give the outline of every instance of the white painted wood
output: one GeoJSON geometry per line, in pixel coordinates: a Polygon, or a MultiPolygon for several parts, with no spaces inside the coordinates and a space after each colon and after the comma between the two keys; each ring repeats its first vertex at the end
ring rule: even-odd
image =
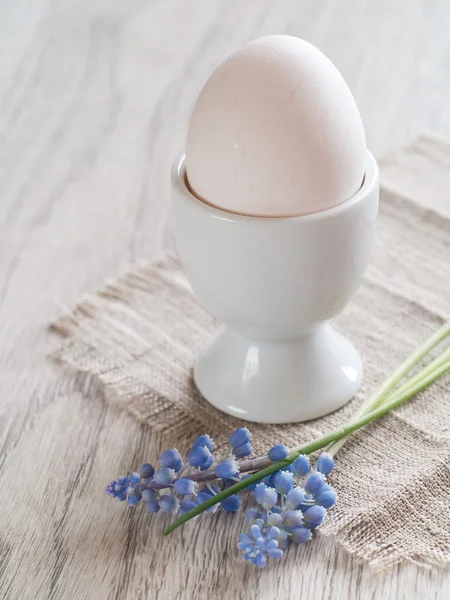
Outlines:
{"type": "Polygon", "coordinates": [[[450,575],[406,565],[380,576],[358,565],[331,541],[320,539],[260,573],[236,558],[235,541],[239,523],[230,516],[214,516],[167,539],[160,538],[164,522],[108,501],[101,488],[115,475],[157,455],[163,442],[128,417],[107,407],[92,379],[65,373],[44,357],[54,343],[46,326],[61,310],[137,259],[150,260],[161,246],[172,243],[166,228],[170,164],[182,145],[188,116],[195,96],[213,67],[228,53],[257,35],[284,32],[307,38],[328,54],[349,82],[362,112],[370,149],[377,154],[406,141],[425,128],[450,135],[450,66],[449,6],[447,0],[347,1],[194,0],[190,2],[135,0],[28,0],[0,0],[0,567],[0,597],[7,599],[137,598],[174,599],[231,598],[236,599],[307,598],[360,599],[447,598],[450,575]]]}

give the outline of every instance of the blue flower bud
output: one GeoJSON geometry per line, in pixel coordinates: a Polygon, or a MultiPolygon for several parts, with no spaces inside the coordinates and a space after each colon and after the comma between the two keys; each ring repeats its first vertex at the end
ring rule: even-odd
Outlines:
{"type": "Polygon", "coordinates": [[[236,458],[243,458],[252,454],[253,450],[251,445],[249,441],[246,443],[236,447],[233,447],[233,453],[236,458]]]}
{"type": "MultiPolygon", "coordinates": [[[[212,496],[211,494],[206,492],[206,490],[202,490],[201,492],[197,494],[194,501],[196,505],[199,505],[210,499],[212,496]]],[[[217,509],[217,505],[214,505],[205,510],[208,512],[213,512],[217,509]]]]}
{"type": "Polygon", "coordinates": [[[326,510],[321,506],[315,505],[310,508],[304,513],[304,523],[307,528],[313,529],[319,526],[323,521],[326,514],[326,510]]]}
{"type": "Polygon", "coordinates": [[[274,526],[270,526],[267,531],[267,537],[270,542],[266,543],[266,547],[276,547],[279,545],[276,541],[280,534],[280,530],[278,527],[274,526]]]}
{"type": "Polygon", "coordinates": [[[156,490],[152,489],[146,489],[142,491],[142,497],[146,503],[149,502],[153,502],[157,500],[158,498],[158,493],[156,490]]]}
{"type": "Polygon", "coordinates": [[[152,465],[148,463],[146,463],[141,466],[140,471],[140,475],[142,479],[150,479],[154,474],[154,469],[152,465]]]}
{"type": "Polygon", "coordinates": [[[283,520],[280,514],[276,513],[271,513],[271,514],[267,516],[267,525],[270,527],[275,527],[279,528],[281,525],[283,520]]]}
{"type": "Polygon", "coordinates": [[[188,478],[182,478],[174,482],[174,488],[176,492],[182,495],[189,495],[197,493],[198,489],[198,483],[188,478]]]}
{"type": "Polygon", "coordinates": [[[159,463],[161,468],[167,467],[172,469],[177,472],[181,469],[183,465],[180,454],[179,454],[178,450],[174,449],[170,449],[165,451],[160,455],[159,459],[159,463]]]}
{"type": "Polygon", "coordinates": [[[269,450],[268,454],[268,458],[273,462],[286,458],[288,455],[288,450],[286,446],[282,444],[277,444],[269,450]]]}
{"type": "Polygon", "coordinates": [[[337,498],[337,494],[333,488],[327,484],[324,484],[315,499],[317,504],[327,509],[331,508],[335,503],[337,498]]]}
{"type": "Polygon", "coordinates": [[[276,549],[272,549],[268,550],[268,555],[272,558],[281,558],[283,555],[283,550],[279,548],[274,548],[276,549]]]}
{"type": "Polygon", "coordinates": [[[165,512],[169,513],[178,511],[179,505],[179,500],[173,495],[167,494],[160,497],[158,502],[161,509],[165,512]]]}
{"type": "Polygon", "coordinates": [[[250,532],[252,536],[255,540],[258,540],[260,537],[261,539],[261,529],[259,525],[255,524],[253,524],[250,528],[250,532]]]}
{"type": "Polygon", "coordinates": [[[198,447],[205,446],[212,452],[214,445],[214,443],[212,439],[208,434],[203,434],[205,435],[198,436],[195,440],[192,446],[192,450],[198,447]]]}
{"type": "Polygon", "coordinates": [[[267,485],[264,483],[258,483],[255,488],[254,492],[254,496],[257,503],[260,504],[262,503],[262,499],[265,491],[267,489],[267,485]]]}
{"type": "Polygon", "coordinates": [[[312,536],[311,530],[305,527],[296,527],[291,533],[291,540],[294,542],[298,544],[305,543],[310,540],[311,540],[312,536]]]}
{"type": "Polygon", "coordinates": [[[327,476],[333,470],[334,466],[334,461],[331,455],[327,453],[322,453],[319,457],[316,464],[316,469],[324,475],[327,476]]]}
{"type": "Polygon", "coordinates": [[[236,512],[239,510],[241,503],[240,499],[237,495],[233,495],[228,497],[221,501],[221,507],[227,512],[236,512]]]}
{"type": "Polygon", "coordinates": [[[300,527],[303,523],[303,513],[299,510],[288,509],[284,517],[284,524],[288,527],[300,527]]]}
{"type": "Polygon", "coordinates": [[[120,486],[124,486],[128,485],[128,478],[126,476],[122,476],[118,478],[117,482],[120,486]]]}
{"type": "Polygon", "coordinates": [[[200,467],[201,472],[210,468],[214,461],[214,459],[212,454],[210,454],[206,461],[200,467]]]}
{"type": "Polygon", "coordinates": [[[229,439],[229,443],[233,449],[239,446],[249,443],[252,436],[251,432],[249,431],[247,427],[242,427],[235,430],[229,439]]]}
{"type": "Polygon", "coordinates": [[[299,487],[295,487],[288,492],[286,498],[286,508],[297,509],[304,500],[305,498],[305,493],[303,489],[299,487]]]}
{"type": "Polygon", "coordinates": [[[125,501],[127,499],[127,495],[125,491],[120,491],[116,493],[116,498],[121,502],[125,501]]]}
{"type": "Polygon", "coordinates": [[[270,509],[277,503],[278,497],[276,490],[272,488],[266,488],[264,491],[262,499],[261,504],[264,509],[270,509]]]}
{"type": "Polygon", "coordinates": [[[179,514],[182,515],[186,513],[191,510],[197,506],[195,502],[190,500],[184,499],[180,502],[179,514]]]}
{"type": "Polygon", "coordinates": [[[210,451],[207,446],[198,446],[192,450],[188,455],[187,460],[190,465],[196,467],[201,467],[210,459],[211,455],[210,451]]]}
{"type": "Polygon", "coordinates": [[[159,484],[163,484],[168,485],[172,484],[176,478],[176,474],[174,470],[167,467],[163,467],[155,472],[154,477],[154,481],[159,484]]]}
{"type": "Polygon", "coordinates": [[[129,476],[129,483],[133,486],[139,483],[139,482],[141,478],[140,474],[135,472],[131,472],[129,476]]]}
{"type": "Polygon", "coordinates": [[[307,478],[304,486],[306,491],[311,494],[315,495],[319,493],[325,482],[325,478],[323,474],[316,471],[313,471],[307,478]]]}
{"type": "Polygon", "coordinates": [[[277,473],[275,480],[275,487],[278,493],[285,495],[292,489],[293,485],[293,479],[294,477],[292,473],[288,471],[282,471],[277,473]]]}
{"type": "Polygon", "coordinates": [[[140,499],[140,494],[133,493],[128,496],[128,504],[131,506],[135,506],[139,503],[140,499]]]}
{"type": "Polygon", "coordinates": [[[235,477],[239,472],[239,464],[233,459],[226,459],[220,463],[215,467],[214,471],[218,478],[224,479],[229,478],[235,477]]]}
{"type": "Polygon", "coordinates": [[[251,508],[246,511],[245,518],[246,523],[250,524],[254,524],[253,523],[259,515],[259,511],[257,509],[251,508]]]}
{"type": "Polygon", "coordinates": [[[151,513],[155,513],[159,512],[160,508],[159,503],[156,501],[149,501],[151,502],[146,502],[146,506],[147,510],[151,513]]]}
{"type": "Polygon", "coordinates": [[[294,468],[294,473],[299,476],[303,476],[307,474],[310,469],[310,466],[309,457],[305,455],[300,455],[292,464],[293,470],[294,468]]]}

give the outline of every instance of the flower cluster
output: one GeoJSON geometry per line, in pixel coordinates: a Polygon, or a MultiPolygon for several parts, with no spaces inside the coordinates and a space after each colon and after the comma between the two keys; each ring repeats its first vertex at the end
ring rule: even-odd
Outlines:
{"type": "MultiPolygon", "coordinates": [[[[301,455],[285,470],[279,471],[252,487],[255,501],[259,508],[250,508],[246,514],[247,531],[240,535],[238,549],[242,551],[244,559],[259,567],[265,567],[268,558],[281,558],[290,541],[299,544],[309,541],[312,537],[312,533],[324,520],[327,509],[334,505],[336,498],[336,493],[326,481],[326,476],[333,470],[334,463],[331,456],[325,453],[318,458],[316,470],[312,470],[307,456],[301,455]]],[[[287,456],[287,449],[281,445],[273,447],[268,455],[275,461],[287,456]]]]}
{"type": "MultiPolygon", "coordinates": [[[[111,497],[132,506],[144,503],[150,513],[162,512],[183,515],[224,491],[236,482],[241,481],[262,468],[287,457],[288,449],[280,444],[273,447],[265,457],[249,459],[252,453],[251,439],[252,435],[246,427],[242,427],[233,432],[229,440],[229,448],[220,456],[214,456],[214,442],[207,434],[196,437],[184,461],[177,449],[168,449],[161,454],[155,467],[148,463],[143,464],[139,471],[120,477],[107,485],[105,491],[111,497]]],[[[315,470],[311,469],[308,457],[301,455],[283,470],[276,471],[258,483],[249,484],[245,489],[252,491],[258,507],[248,510],[246,514],[246,532],[241,534],[238,547],[243,553],[243,558],[260,567],[264,566],[269,558],[280,558],[289,542],[303,543],[311,539],[311,532],[322,523],[327,509],[335,503],[336,495],[325,479],[333,467],[333,458],[323,453],[318,459],[315,470]]],[[[237,512],[241,506],[241,499],[236,493],[225,497],[218,497],[216,504],[204,508],[209,512],[214,512],[218,507],[227,512],[237,512]]]]}
{"type": "MultiPolygon", "coordinates": [[[[233,483],[238,479],[240,472],[240,465],[238,461],[252,454],[251,434],[246,427],[236,430],[229,439],[230,452],[216,461],[213,456],[214,442],[207,433],[196,438],[184,462],[177,449],[170,449],[163,452],[158,459],[158,468],[156,469],[149,463],[143,464],[139,472],[133,472],[126,476],[122,476],[108,484],[105,489],[108,495],[122,502],[127,501],[130,506],[135,506],[142,500],[150,513],[163,512],[183,514],[219,492],[219,488],[210,482],[220,482],[222,488],[233,483]]],[[[240,507],[240,500],[237,495],[227,497],[220,503],[220,507],[227,512],[236,512],[240,507]]],[[[217,507],[212,507],[211,512],[217,507]]]]}

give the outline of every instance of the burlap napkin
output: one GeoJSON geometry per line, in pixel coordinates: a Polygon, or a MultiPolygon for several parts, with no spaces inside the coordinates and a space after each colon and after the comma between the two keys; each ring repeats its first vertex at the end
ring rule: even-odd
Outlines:
{"type": "MultiPolygon", "coordinates": [[[[383,188],[376,245],[363,285],[335,325],[349,336],[364,355],[365,382],[357,398],[336,413],[308,423],[283,426],[251,425],[255,449],[259,454],[280,441],[291,447],[301,444],[345,422],[361,401],[416,347],[450,317],[450,224],[444,213],[450,214],[450,143],[425,136],[403,152],[380,160],[383,188]]],[[[72,314],[63,317],[52,326],[65,337],[54,357],[81,370],[96,375],[104,385],[109,400],[155,430],[165,432],[174,444],[193,439],[197,434],[209,432],[220,446],[241,422],[212,408],[195,390],[191,377],[194,359],[220,326],[197,304],[176,258],[167,258],[156,265],[141,265],[80,303],[72,314]]],[[[332,480],[340,499],[321,529],[321,535],[333,535],[350,552],[381,570],[404,560],[442,566],[450,564],[450,397],[448,376],[390,415],[356,433],[338,455],[332,480]]]]}

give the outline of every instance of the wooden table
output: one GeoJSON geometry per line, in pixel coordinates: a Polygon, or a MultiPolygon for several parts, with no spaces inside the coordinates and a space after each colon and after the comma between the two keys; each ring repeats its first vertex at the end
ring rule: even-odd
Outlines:
{"type": "Polygon", "coordinates": [[[165,226],[168,208],[170,164],[182,145],[192,104],[207,75],[226,55],[254,37],[272,33],[288,33],[309,39],[331,57],[353,90],[365,124],[369,147],[377,154],[405,142],[424,129],[450,135],[450,12],[448,0],[353,1],[194,0],[190,2],[167,0],[59,0],[1,0],[0,5],[0,370],[0,597],[6,600],[148,598],[155,599],[372,599],[449,598],[450,575],[406,565],[383,574],[373,574],[329,540],[319,539],[262,572],[245,565],[235,555],[236,526],[229,515],[215,530],[204,523],[163,540],[163,521],[110,502],[103,493],[103,485],[116,475],[159,453],[163,442],[127,416],[107,407],[95,382],[88,377],[65,373],[45,357],[55,343],[46,329],[53,317],[137,259],[151,260],[158,249],[172,242],[165,226]]]}

